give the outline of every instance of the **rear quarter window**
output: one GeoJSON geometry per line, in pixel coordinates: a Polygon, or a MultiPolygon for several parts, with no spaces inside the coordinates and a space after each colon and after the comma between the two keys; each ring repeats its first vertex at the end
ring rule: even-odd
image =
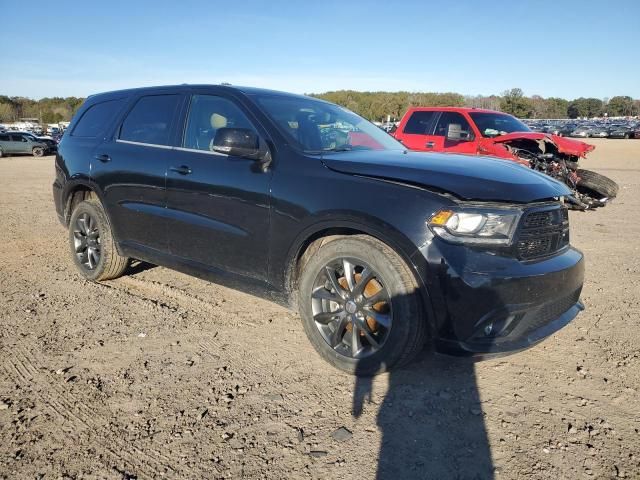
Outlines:
{"type": "Polygon", "coordinates": [[[417,111],[412,114],[404,128],[403,133],[408,134],[412,134],[427,135],[431,133],[434,121],[438,112],[434,111],[417,111]]]}
{"type": "Polygon", "coordinates": [[[87,109],[79,120],[71,135],[77,137],[96,137],[104,133],[108,126],[112,123],[124,102],[124,99],[118,99],[95,104],[87,109]]]}

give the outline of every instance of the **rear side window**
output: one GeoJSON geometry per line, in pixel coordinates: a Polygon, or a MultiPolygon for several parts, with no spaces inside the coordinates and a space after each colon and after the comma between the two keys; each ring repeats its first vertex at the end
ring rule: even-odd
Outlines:
{"type": "Polygon", "coordinates": [[[95,104],[87,109],[80,119],[72,132],[72,136],[81,137],[96,137],[104,133],[116,116],[124,101],[123,99],[118,99],[95,104]]]}
{"type": "Polygon", "coordinates": [[[123,140],[135,142],[159,145],[169,145],[171,126],[175,116],[180,96],[178,95],[154,95],[141,97],[126,117],[121,127],[119,139],[123,140]]]}
{"type": "Polygon", "coordinates": [[[407,122],[403,133],[408,134],[415,134],[426,135],[431,134],[434,120],[438,112],[434,111],[416,111],[411,116],[407,122]]]}
{"type": "Polygon", "coordinates": [[[10,139],[9,135],[4,134],[0,134],[0,141],[10,141],[10,139]]]}

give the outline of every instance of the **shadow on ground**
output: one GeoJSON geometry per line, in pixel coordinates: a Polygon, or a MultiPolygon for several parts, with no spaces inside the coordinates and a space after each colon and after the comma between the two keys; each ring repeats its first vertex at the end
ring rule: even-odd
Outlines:
{"type": "MultiPolygon", "coordinates": [[[[493,479],[493,467],[490,449],[481,409],[474,371],[474,361],[466,358],[451,358],[425,352],[420,359],[407,367],[388,374],[388,391],[378,408],[377,425],[382,434],[376,479],[380,480],[415,479],[493,479]]],[[[372,399],[372,377],[357,376],[354,391],[353,415],[357,418],[372,399]]]]}

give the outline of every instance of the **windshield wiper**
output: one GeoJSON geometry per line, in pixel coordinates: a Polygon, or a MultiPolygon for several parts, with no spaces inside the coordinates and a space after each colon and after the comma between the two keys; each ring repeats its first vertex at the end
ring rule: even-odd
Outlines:
{"type": "Polygon", "coordinates": [[[338,152],[349,151],[353,150],[353,147],[350,145],[345,145],[337,147],[338,146],[324,150],[324,151],[331,152],[338,152]]]}
{"type": "Polygon", "coordinates": [[[304,153],[311,154],[316,154],[329,153],[349,151],[353,150],[353,147],[349,145],[344,145],[344,146],[328,148],[326,149],[314,149],[304,150],[304,153]]]}

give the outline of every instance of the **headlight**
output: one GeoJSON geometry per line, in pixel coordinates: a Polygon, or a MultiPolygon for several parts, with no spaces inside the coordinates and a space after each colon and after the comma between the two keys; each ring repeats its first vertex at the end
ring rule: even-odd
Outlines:
{"type": "Polygon", "coordinates": [[[481,245],[510,245],[520,217],[520,212],[512,210],[464,208],[462,209],[445,209],[437,212],[428,220],[428,225],[436,235],[450,242],[481,245]]]}

